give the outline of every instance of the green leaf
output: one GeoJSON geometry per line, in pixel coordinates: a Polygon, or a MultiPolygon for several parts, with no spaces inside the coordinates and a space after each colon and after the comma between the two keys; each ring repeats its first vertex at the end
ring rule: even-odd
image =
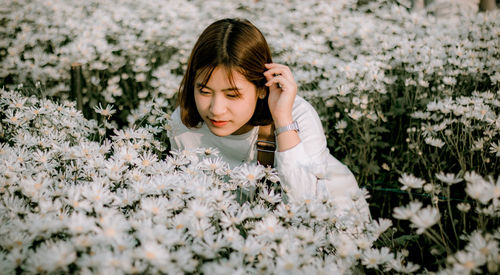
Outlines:
{"type": "Polygon", "coordinates": [[[409,242],[414,242],[418,240],[419,236],[417,235],[404,235],[394,239],[394,243],[398,245],[404,245],[408,243],[409,242]]]}

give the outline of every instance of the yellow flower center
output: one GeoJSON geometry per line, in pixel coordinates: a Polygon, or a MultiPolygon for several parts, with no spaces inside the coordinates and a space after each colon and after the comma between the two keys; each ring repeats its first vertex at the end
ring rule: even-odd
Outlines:
{"type": "Polygon", "coordinates": [[[149,259],[154,259],[156,258],[156,254],[154,252],[148,251],[144,254],[146,254],[146,258],[149,259]]]}

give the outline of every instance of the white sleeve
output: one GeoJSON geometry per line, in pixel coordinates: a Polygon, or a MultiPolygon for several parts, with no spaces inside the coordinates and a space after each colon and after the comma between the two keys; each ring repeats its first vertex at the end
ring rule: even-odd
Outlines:
{"type": "Polygon", "coordinates": [[[300,131],[299,135],[301,142],[292,148],[282,152],[275,152],[275,163],[280,175],[282,183],[287,191],[290,200],[300,200],[315,197],[322,197],[326,195],[331,199],[336,202],[338,215],[346,211],[351,212],[353,207],[361,211],[363,216],[369,215],[368,206],[351,171],[344,165],[330,154],[328,148],[322,125],[317,113],[311,105],[302,98],[298,98],[295,102],[292,114],[293,119],[298,122],[300,131]]]}

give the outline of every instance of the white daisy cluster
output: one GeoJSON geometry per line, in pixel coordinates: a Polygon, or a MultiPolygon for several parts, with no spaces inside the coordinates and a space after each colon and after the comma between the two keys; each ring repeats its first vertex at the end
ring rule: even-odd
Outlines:
{"type": "MultiPolygon", "coordinates": [[[[1,134],[0,141],[0,263],[2,274],[58,272],[86,274],[162,273],[249,274],[346,273],[362,268],[372,268],[409,273],[420,268],[405,261],[401,253],[393,253],[387,247],[375,248],[372,244],[393,224],[387,219],[367,221],[354,208],[344,215],[336,215],[337,203],[326,198],[286,203],[286,194],[278,187],[276,171],[255,165],[244,165],[231,170],[227,164],[217,157],[219,151],[210,148],[193,151],[175,152],[162,160],[153,151],[156,145],[151,132],[144,128],[116,130],[111,140],[93,141],[100,139],[95,122],[85,120],[72,104],[60,104],[21,95],[17,92],[2,90],[0,102],[1,134]]],[[[111,111],[101,107],[98,111],[107,115],[111,111]]]]}
{"type": "Polygon", "coordinates": [[[490,177],[486,179],[474,172],[468,172],[464,174],[463,178],[455,174],[439,172],[429,183],[412,175],[404,174],[400,180],[404,187],[417,189],[422,189],[431,196],[431,204],[423,208],[423,202],[410,196],[413,200],[406,205],[394,208],[393,217],[400,220],[410,220],[410,228],[415,228],[418,235],[424,234],[434,250],[434,254],[445,254],[441,257],[446,258],[446,263],[439,264],[443,267],[438,274],[463,274],[480,273],[484,271],[491,273],[497,273],[500,269],[500,228],[498,222],[500,215],[500,176],[496,181],[490,177]],[[450,192],[452,185],[457,190],[461,189],[465,191],[465,199],[471,199],[476,202],[464,200],[460,203],[452,202],[451,196],[457,196],[458,191],[450,192]],[[476,226],[470,233],[466,225],[475,223],[469,219],[473,216],[477,217],[476,226]],[[458,238],[465,244],[457,248],[450,239],[458,238]],[[442,228],[451,219],[454,223],[448,231],[442,228]],[[457,220],[457,214],[462,217],[457,220]],[[471,213],[467,217],[465,213],[471,213]],[[487,221],[492,221],[489,225],[487,221]]]}
{"type": "MultiPolygon", "coordinates": [[[[486,173],[498,164],[498,157],[500,157],[500,91],[494,92],[487,91],[485,92],[473,92],[471,96],[445,97],[441,99],[436,99],[428,103],[425,110],[412,113],[411,117],[417,120],[416,127],[408,128],[410,149],[417,151],[417,154],[422,155],[422,151],[429,152],[433,150],[425,150],[426,145],[440,149],[435,150],[445,153],[459,164],[461,171],[475,169],[481,173],[486,173]],[[484,162],[480,167],[477,162],[484,162]]],[[[430,158],[429,154],[423,154],[422,158],[430,158]]]]}
{"type": "Polygon", "coordinates": [[[0,75],[3,84],[12,84],[41,81],[49,94],[68,97],[69,69],[73,62],[83,63],[87,83],[83,100],[92,106],[98,101],[117,104],[118,110],[130,110],[130,101],[145,101],[158,97],[171,100],[178,87],[191,49],[201,30],[214,20],[226,17],[241,17],[250,19],[262,30],[270,44],[277,61],[290,65],[302,92],[313,90],[310,96],[321,96],[330,105],[340,104],[341,111],[347,107],[346,116],[355,120],[366,118],[370,120],[385,119],[380,103],[386,100],[385,94],[395,92],[393,84],[402,82],[419,97],[428,96],[431,88],[434,93],[461,85],[461,75],[482,81],[489,77],[495,85],[500,79],[497,40],[499,13],[477,14],[466,1],[444,0],[429,6],[426,12],[411,12],[409,1],[371,1],[363,5],[354,0],[328,1],[254,1],[201,1],[147,0],[139,2],[131,0],[67,1],[64,0],[6,1],[3,6],[5,26],[3,30],[0,75]],[[436,14],[436,10],[443,11],[449,9],[448,15],[436,14]],[[455,28],[458,21],[462,28],[455,28]]]}
{"type": "MultiPolygon", "coordinates": [[[[178,88],[191,50],[202,29],[215,20],[227,17],[240,17],[249,19],[263,32],[272,49],[274,61],[289,64],[300,87],[299,93],[315,105],[324,123],[329,144],[336,147],[345,164],[352,168],[361,184],[366,184],[380,173],[380,168],[390,171],[401,165],[399,153],[407,148],[389,147],[400,140],[387,140],[388,133],[414,111],[422,110],[429,101],[446,96],[471,96],[472,90],[497,92],[500,81],[498,35],[500,28],[500,12],[477,13],[477,0],[434,0],[423,10],[412,10],[411,1],[397,0],[360,1],[354,0],[320,1],[280,0],[208,1],[147,0],[139,2],[131,0],[91,0],[86,2],[67,0],[6,1],[1,9],[3,17],[0,47],[0,87],[40,81],[45,93],[66,99],[70,97],[70,67],[73,62],[82,62],[85,81],[83,89],[84,115],[89,115],[95,106],[113,104],[118,113],[111,119],[117,121],[116,125],[143,125],[145,121],[160,128],[169,126],[159,121],[175,107],[174,95],[178,88]],[[162,112],[155,114],[149,112],[152,105],[162,112]],[[361,134],[363,142],[354,142],[361,134]],[[394,149],[395,154],[388,153],[388,149],[394,149]]],[[[426,137],[425,142],[440,149],[445,145],[441,137],[426,137]]],[[[106,129],[113,128],[113,120],[102,124],[106,129]]]]}
{"type": "Polygon", "coordinates": [[[19,0],[2,2],[0,9],[0,85],[13,89],[20,83],[35,83],[40,92],[63,99],[60,103],[23,96],[16,92],[0,90],[0,271],[8,273],[30,272],[117,273],[348,273],[371,268],[388,272],[412,273],[419,270],[402,247],[428,247],[436,262],[410,257],[422,261],[423,268],[444,274],[495,273],[499,272],[499,171],[500,151],[499,54],[500,12],[477,13],[477,0],[432,0],[423,10],[411,10],[411,0],[266,1],[88,0],[19,0]],[[361,221],[355,208],[344,216],[335,215],[336,203],[325,199],[312,199],[299,203],[287,203],[286,192],[279,187],[276,171],[248,164],[230,170],[214,148],[168,154],[169,115],[191,49],[201,30],[214,20],[227,17],[246,17],[262,30],[272,49],[274,61],[289,64],[300,87],[299,93],[315,105],[326,127],[328,143],[356,175],[360,185],[370,185],[374,178],[398,179],[411,199],[393,210],[393,218],[400,220],[393,228],[389,220],[361,221]],[[83,93],[84,113],[97,112],[100,121],[86,120],[69,99],[70,67],[73,62],[82,63],[85,82],[83,93]],[[128,123],[129,130],[116,127],[128,123]]]}

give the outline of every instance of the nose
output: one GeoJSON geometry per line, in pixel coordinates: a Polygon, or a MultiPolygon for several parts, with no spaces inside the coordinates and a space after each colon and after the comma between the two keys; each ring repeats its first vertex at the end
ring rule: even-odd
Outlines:
{"type": "Polygon", "coordinates": [[[221,115],[222,115],[226,112],[227,108],[227,103],[224,97],[219,95],[216,95],[212,96],[210,104],[210,109],[209,109],[214,118],[216,118],[221,115]]]}

